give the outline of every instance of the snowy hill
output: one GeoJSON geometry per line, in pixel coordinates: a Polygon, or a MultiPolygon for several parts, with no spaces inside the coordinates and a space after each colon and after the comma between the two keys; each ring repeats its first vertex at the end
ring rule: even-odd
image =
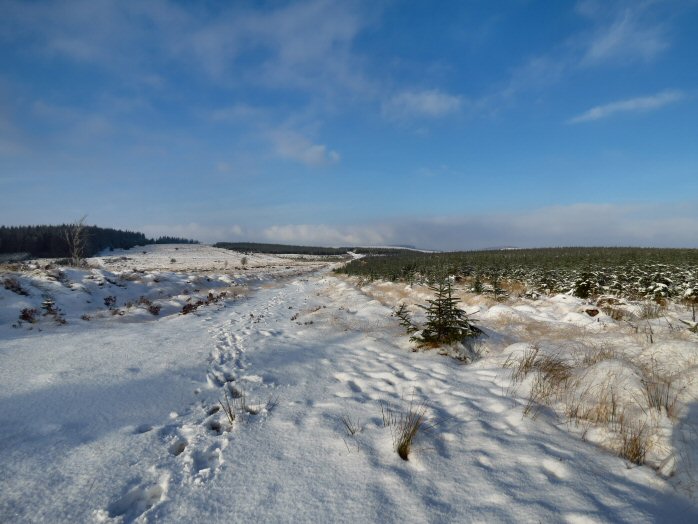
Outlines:
{"type": "MultiPolygon", "coordinates": [[[[626,326],[602,313],[590,317],[588,303],[566,296],[502,304],[480,297],[463,297],[489,336],[478,346],[482,358],[467,366],[436,351],[414,351],[390,309],[395,302],[421,303],[428,295],[422,287],[375,282],[357,289],[355,281],[331,276],[329,263],[250,254],[243,267],[240,254],[203,246],[153,246],[93,260],[94,269],[27,269],[2,272],[2,279],[15,279],[20,289],[0,288],[0,468],[0,520],[10,522],[539,522],[692,522],[698,518],[688,481],[694,473],[691,435],[674,433],[669,420],[657,457],[675,455],[667,470],[639,467],[609,451],[600,433],[570,427],[550,408],[542,407],[535,417],[527,416],[527,383],[517,383],[505,363],[530,349],[530,340],[559,339],[558,351],[580,336],[614,345],[636,341],[637,359],[651,358],[684,379],[682,420],[696,420],[689,377],[695,368],[696,338],[687,330],[671,332],[657,320],[654,333],[661,339],[651,348],[626,335],[626,326]],[[423,410],[424,422],[406,462],[395,451],[396,421],[411,410],[423,410]],[[228,294],[182,315],[183,305],[226,290],[228,294]],[[21,305],[38,309],[37,320],[14,326],[21,305]],[[48,297],[64,313],[65,325],[41,307],[48,297]],[[135,302],[141,296],[163,307],[158,316],[135,302]],[[103,304],[106,296],[116,296],[113,306],[103,304]]],[[[606,366],[625,368],[619,355],[606,366]]]]}

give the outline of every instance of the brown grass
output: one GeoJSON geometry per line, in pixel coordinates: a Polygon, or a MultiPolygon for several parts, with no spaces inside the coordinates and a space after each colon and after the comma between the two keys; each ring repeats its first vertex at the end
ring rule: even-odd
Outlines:
{"type": "Polygon", "coordinates": [[[614,359],[618,357],[617,351],[613,348],[605,344],[599,344],[585,350],[585,351],[581,361],[581,364],[586,367],[594,365],[602,361],[614,359]]]}
{"type": "Polygon", "coordinates": [[[588,387],[580,393],[575,389],[572,388],[565,396],[565,415],[572,421],[576,423],[580,420],[584,420],[592,423],[603,423],[605,424],[617,422],[623,415],[617,394],[612,386],[608,384],[594,388],[588,387]]]}
{"type": "Polygon", "coordinates": [[[524,295],[527,291],[527,287],[525,283],[519,281],[509,280],[504,280],[499,282],[500,288],[504,291],[509,295],[513,297],[520,297],[524,295]]]}
{"type": "Polygon", "coordinates": [[[518,360],[514,355],[509,355],[504,364],[503,367],[512,369],[512,373],[511,377],[513,381],[517,383],[523,380],[534,368],[536,359],[539,352],[539,347],[533,345],[528,349],[526,349],[518,360]]]}
{"type": "Polygon", "coordinates": [[[413,445],[414,439],[421,430],[433,427],[427,423],[426,406],[424,402],[416,403],[412,399],[406,411],[397,411],[392,409],[381,402],[381,413],[384,427],[389,427],[392,435],[394,449],[403,460],[407,461],[413,445]]]}
{"type": "Polygon", "coordinates": [[[558,355],[550,355],[540,354],[540,347],[533,345],[523,353],[519,359],[510,355],[505,362],[503,367],[512,369],[512,375],[511,377],[514,382],[520,382],[530,373],[534,371],[538,372],[542,381],[550,383],[553,386],[558,386],[568,380],[571,376],[573,367],[558,355]]]}
{"type": "Polygon", "coordinates": [[[649,407],[661,412],[663,410],[671,419],[677,419],[679,414],[680,408],[679,397],[680,391],[675,387],[671,378],[661,378],[655,374],[647,378],[643,379],[642,383],[644,388],[645,397],[649,407]]]}
{"type": "Polygon", "coordinates": [[[654,302],[646,301],[641,304],[641,308],[638,317],[643,320],[658,318],[663,315],[663,306],[654,302]]]}
{"type": "Polygon", "coordinates": [[[623,416],[620,421],[618,430],[619,436],[619,444],[618,453],[622,458],[639,465],[644,464],[647,454],[651,447],[651,434],[645,422],[628,422],[623,416]]]}

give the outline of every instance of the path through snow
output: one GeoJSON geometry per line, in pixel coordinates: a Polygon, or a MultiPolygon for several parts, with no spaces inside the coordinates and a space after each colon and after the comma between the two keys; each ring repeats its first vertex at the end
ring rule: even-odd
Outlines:
{"type": "Polygon", "coordinates": [[[3,521],[118,521],[209,522],[235,521],[392,522],[493,522],[696,521],[698,513],[648,468],[632,466],[569,434],[545,411],[535,421],[522,416],[522,405],[505,394],[506,375],[486,359],[468,367],[433,353],[413,353],[388,309],[339,280],[322,273],[258,290],[253,296],[218,309],[149,323],[81,328],[64,334],[32,335],[6,341],[0,353],[0,441],[4,450],[0,457],[0,514],[3,521]],[[409,461],[402,461],[393,450],[390,429],[382,426],[381,403],[403,410],[412,401],[425,403],[435,428],[420,435],[409,461]],[[232,398],[244,395],[249,409],[230,426],[218,404],[226,388],[232,398]],[[340,419],[345,415],[362,429],[351,437],[340,419]]]}

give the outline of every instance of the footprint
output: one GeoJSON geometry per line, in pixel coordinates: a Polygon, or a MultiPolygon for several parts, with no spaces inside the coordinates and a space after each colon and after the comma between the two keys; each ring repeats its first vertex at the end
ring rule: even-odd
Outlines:
{"type": "Polygon", "coordinates": [[[205,423],[205,427],[212,432],[217,435],[223,434],[222,433],[222,427],[220,422],[216,420],[209,420],[209,421],[205,423]]]}
{"type": "Polygon", "coordinates": [[[154,484],[144,484],[137,486],[129,491],[116,501],[109,505],[107,509],[110,518],[122,517],[122,522],[132,522],[141,516],[163,500],[166,494],[169,483],[169,475],[165,474],[160,477],[158,482],[154,484]]]}
{"type": "Polygon", "coordinates": [[[134,434],[142,434],[151,431],[153,428],[153,426],[148,424],[141,424],[134,429],[134,434]]]}
{"type": "Polygon", "coordinates": [[[222,447],[218,444],[214,444],[205,450],[194,450],[189,458],[191,469],[191,473],[196,483],[199,483],[212,477],[216,472],[222,462],[222,447]]]}
{"type": "Polygon", "coordinates": [[[207,381],[210,388],[217,388],[221,387],[226,383],[218,377],[213,372],[209,372],[208,374],[207,372],[207,381]]]}
{"type": "Polygon", "coordinates": [[[186,449],[187,443],[186,441],[182,440],[176,440],[169,448],[169,452],[174,456],[179,456],[186,449]]]}

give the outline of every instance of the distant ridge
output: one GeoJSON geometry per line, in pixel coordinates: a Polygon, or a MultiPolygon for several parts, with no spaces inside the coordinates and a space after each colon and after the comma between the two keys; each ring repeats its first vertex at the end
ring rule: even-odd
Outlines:
{"type": "Polygon", "coordinates": [[[219,242],[212,245],[215,247],[238,251],[254,253],[279,254],[300,254],[325,256],[332,255],[342,255],[346,254],[350,251],[361,254],[371,254],[375,255],[386,254],[396,254],[417,251],[414,249],[410,249],[402,247],[387,247],[381,246],[377,247],[371,246],[339,247],[310,246],[249,242],[219,242]]]}

